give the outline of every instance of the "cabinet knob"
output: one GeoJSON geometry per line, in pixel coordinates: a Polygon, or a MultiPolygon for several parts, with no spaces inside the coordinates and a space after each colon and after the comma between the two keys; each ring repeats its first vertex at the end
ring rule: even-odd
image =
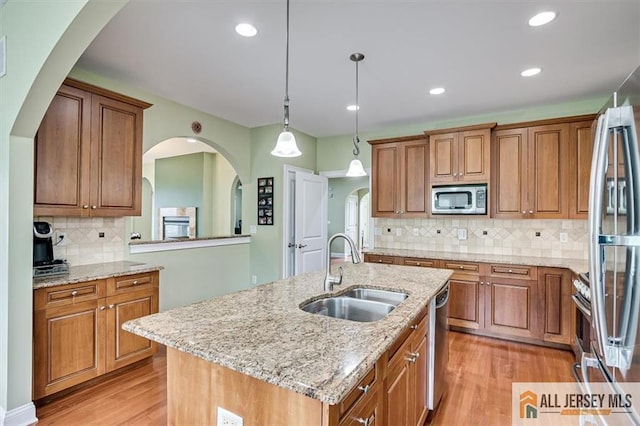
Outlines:
{"type": "Polygon", "coordinates": [[[459,173],[453,173],[453,175],[455,178],[458,174],[459,173]]]}
{"type": "Polygon", "coordinates": [[[105,306],[101,306],[100,309],[102,311],[103,311],[107,308],[105,306]]]}
{"type": "Polygon", "coordinates": [[[83,205],[82,207],[83,209],[87,209],[90,207],[87,205],[83,205]]]}
{"type": "Polygon", "coordinates": [[[382,263],[382,259],[380,259],[379,258],[378,263],[382,263]]]}
{"type": "Polygon", "coordinates": [[[464,268],[465,267],[461,265],[460,264],[459,269],[463,270],[464,268]]]}
{"type": "Polygon", "coordinates": [[[461,173],[460,171],[459,176],[462,177],[463,175],[462,171],[461,173]]]}
{"type": "Polygon", "coordinates": [[[483,283],[481,280],[480,285],[484,285],[484,281],[483,283]]]}
{"type": "Polygon", "coordinates": [[[368,383],[366,386],[358,386],[358,389],[362,391],[364,393],[362,394],[367,394],[369,391],[371,387],[368,383]]]}
{"type": "Polygon", "coordinates": [[[512,269],[509,269],[508,271],[509,273],[513,273],[512,269]]]}
{"type": "Polygon", "coordinates": [[[490,282],[486,282],[486,285],[490,286],[491,285],[490,282]]]}
{"type": "Polygon", "coordinates": [[[419,262],[417,262],[417,266],[420,266],[422,264],[419,262]]]}
{"type": "Polygon", "coordinates": [[[526,210],[525,212],[523,209],[522,214],[526,214],[526,210]]]}
{"type": "Polygon", "coordinates": [[[404,214],[406,212],[404,211],[400,211],[400,214],[404,214]]]}
{"type": "Polygon", "coordinates": [[[375,415],[372,415],[372,416],[366,419],[362,418],[359,418],[359,417],[355,419],[357,422],[362,424],[365,426],[371,426],[375,420],[375,415]]]}
{"type": "Polygon", "coordinates": [[[113,309],[114,308],[114,304],[110,304],[108,307],[110,308],[108,309],[113,309]]]}
{"type": "Polygon", "coordinates": [[[529,210],[529,214],[533,214],[533,210],[529,210]]]}
{"type": "Polygon", "coordinates": [[[134,280],[132,283],[133,285],[137,285],[138,284],[138,280],[134,280]]]}
{"type": "Polygon", "coordinates": [[[74,291],[71,292],[72,297],[75,297],[76,296],[78,292],[74,290],[74,291]]]}
{"type": "Polygon", "coordinates": [[[92,205],[91,208],[91,209],[95,209],[93,210],[97,209],[97,206],[96,205],[92,205]]]}
{"type": "Polygon", "coordinates": [[[416,330],[418,329],[418,325],[414,324],[415,325],[411,325],[410,327],[412,330],[416,330]]]}
{"type": "Polygon", "coordinates": [[[407,361],[412,363],[416,363],[417,360],[419,356],[419,353],[410,353],[408,358],[406,358],[407,361]]]}

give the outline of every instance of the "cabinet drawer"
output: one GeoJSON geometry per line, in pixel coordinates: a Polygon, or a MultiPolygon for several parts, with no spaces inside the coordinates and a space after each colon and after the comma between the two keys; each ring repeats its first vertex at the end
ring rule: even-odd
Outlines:
{"type": "Polygon", "coordinates": [[[493,277],[507,277],[515,279],[524,279],[528,280],[533,279],[537,279],[537,267],[530,266],[510,265],[490,264],[490,271],[489,275],[493,277]]]}
{"type": "Polygon", "coordinates": [[[340,403],[339,406],[339,415],[341,417],[366,396],[374,392],[378,389],[379,377],[379,373],[378,362],[340,403]]]}
{"type": "Polygon", "coordinates": [[[34,309],[39,310],[51,307],[69,305],[81,302],[89,301],[104,297],[105,293],[105,280],[98,280],[94,281],[73,284],[39,289],[34,292],[34,309]]]}
{"type": "Polygon", "coordinates": [[[374,426],[380,424],[384,420],[380,416],[380,397],[379,399],[380,391],[376,389],[373,393],[369,393],[368,398],[362,398],[360,402],[356,405],[352,411],[348,413],[345,417],[341,419],[339,426],[358,426],[367,425],[374,426]]]}
{"type": "Polygon", "coordinates": [[[395,257],[393,256],[379,255],[365,254],[365,262],[375,263],[388,264],[395,264],[395,257]]]}
{"type": "Polygon", "coordinates": [[[425,267],[429,267],[433,268],[437,267],[439,261],[432,259],[410,258],[404,258],[403,261],[403,265],[410,266],[425,267]]]}
{"type": "Polygon", "coordinates": [[[471,273],[479,273],[480,269],[480,264],[478,263],[469,262],[447,261],[443,261],[443,268],[462,272],[471,273]]]}
{"type": "Polygon", "coordinates": [[[386,359],[390,365],[393,361],[393,360],[398,355],[403,356],[399,353],[403,351],[407,352],[412,346],[412,338],[417,335],[423,336],[427,333],[428,323],[428,307],[425,306],[423,310],[418,315],[389,348],[386,353],[386,359]],[[409,345],[408,348],[404,348],[405,345],[409,345]]]}
{"type": "Polygon", "coordinates": [[[112,295],[121,294],[157,286],[157,272],[152,273],[130,275],[112,278],[107,281],[107,295],[111,296],[112,295]]]}

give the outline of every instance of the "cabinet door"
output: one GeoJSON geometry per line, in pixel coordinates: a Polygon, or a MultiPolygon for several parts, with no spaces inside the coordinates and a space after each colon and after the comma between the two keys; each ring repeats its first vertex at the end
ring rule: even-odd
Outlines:
{"type": "Polygon", "coordinates": [[[41,310],[34,313],[34,383],[33,398],[38,399],[98,376],[104,373],[104,350],[103,345],[105,333],[104,310],[103,299],[41,310]]]}
{"type": "Polygon", "coordinates": [[[448,320],[449,325],[475,329],[481,329],[484,322],[484,310],[482,309],[481,290],[480,282],[476,280],[470,280],[450,279],[449,311],[448,320]]]}
{"type": "Polygon", "coordinates": [[[538,282],[534,280],[524,280],[497,278],[492,278],[490,282],[486,282],[484,288],[485,326],[485,330],[496,334],[537,339],[541,337],[541,326],[538,320],[538,282]]]}
{"type": "Polygon", "coordinates": [[[418,142],[409,142],[401,144],[402,152],[402,162],[400,166],[401,180],[402,187],[400,193],[401,199],[401,213],[403,217],[426,217],[428,210],[428,203],[430,198],[427,194],[428,189],[427,180],[427,144],[423,141],[418,142]]]}
{"type": "Polygon", "coordinates": [[[394,217],[398,214],[399,208],[399,152],[397,144],[391,144],[372,145],[372,217],[394,217]]]}
{"type": "Polygon", "coordinates": [[[149,340],[128,332],[122,329],[122,324],[127,321],[158,312],[158,288],[152,288],[106,298],[107,306],[106,366],[107,372],[116,369],[153,355],[157,352],[157,344],[149,340]]]}
{"type": "Polygon", "coordinates": [[[569,142],[567,124],[531,127],[528,131],[528,150],[529,202],[526,208],[532,217],[545,219],[554,218],[567,218],[569,197],[568,188],[568,148],[569,142]]]}
{"type": "Polygon", "coordinates": [[[543,294],[544,306],[543,310],[544,314],[544,333],[543,337],[545,341],[559,343],[567,345],[571,343],[571,327],[572,323],[571,312],[572,308],[571,291],[571,274],[567,269],[545,268],[541,268],[539,285],[543,294]]]}
{"type": "Polygon", "coordinates": [[[483,130],[467,131],[460,133],[458,143],[458,180],[466,182],[488,182],[490,175],[490,137],[491,133],[490,129],[483,130]]]}
{"type": "Polygon", "coordinates": [[[93,94],[92,104],[91,147],[91,179],[92,185],[90,199],[91,214],[95,216],[136,216],[141,214],[142,119],[143,115],[141,108],[112,99],[93,94]]]}
{"type": "Polygon", "coordinates": [[[77,216],[88,213],[90,156],[89,144],[90,134],[91,95],[83,90],[63,85],[55,96],[46,113],[35,137],[34,215],[62,215],[77,216]]]}
{"type": "Polygon", "coordinates": [[[421,337],[415,347],[413,352],[417,354],[416,362],[410,365],[413,370],[412,375],[414,379],[414,399],[413,403],[415,408],[413,419],[413,425],[420,426],[424,424],[428,414],[428,376],[429,370],[428,334],[421,337]]]}
{"type": "MultiPolygon", "coordinates": [[[[412,418],[411,404],[413,400],[413,393],[411,389],[411,379],[409,362],[402,357],[402,362],[399,362],[394,365],[390,365],[388,375],[385,381],[385,395],[384,412],[385,420],[383,425],[411,426],[412,418]]],[[[399,354],[404,357],[406,354],[399,354]]]]}
{"type": "Polygon", "coordinates": [[[522,218],[525,213],[525,206],[527,202],[526,194],[523,190],[527,181],[527,166],[526,159],[527,129],[512,129],[495,131],[493,145],[493,163],[492,184],[493,192],[491,198],[492,211],[491,216],[497,218],[522,218]]]}
{"type": "Polygon", "coordinates": [[[569,156],[570,164],[570,201],[569,214],[571,219],[586,219],[588,215],[589,192],[590,188],[589,184],[593,151],[593,146],[592,129],[593,121],[582,121],[584,122],[571,123],[569,128],[570,146],[570,152],[569,156]]]}
{"type": "Polygon", "coordinates": [[[431,183],[450,183],[455,180],[458,172],[457,157],[458,137],[458,133],[448,133],[429,136],[430,154],[430,170],[431,183]]]}

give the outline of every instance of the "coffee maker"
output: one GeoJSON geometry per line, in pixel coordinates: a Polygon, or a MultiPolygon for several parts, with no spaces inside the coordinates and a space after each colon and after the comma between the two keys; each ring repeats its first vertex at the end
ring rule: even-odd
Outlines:
{"type": "Polygon", "coordinates": [[[67,274],[69,271],[69,265],[63,260],[58,260],[54,259],[53,248],[53,231],[51,225],[47,222],[39,221],[35,221],[33,228],[33,277],[67,274]]]}

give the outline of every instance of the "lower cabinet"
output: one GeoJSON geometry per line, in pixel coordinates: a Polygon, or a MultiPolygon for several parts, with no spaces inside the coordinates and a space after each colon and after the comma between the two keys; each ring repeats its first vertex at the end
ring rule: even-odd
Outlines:
{"type": "Polygon", "coordinates": [[[558,268],[539,268],[539,287],[543,293],[544,297],[544,332],[543,337],[544,341],[569,345],[572,343],[571,336],[575,335],[575,324],[572,317],[572,304],[571,297],[572,285],[571,274],[569,270],[558,268]]]}
{"type": "Polygon", "coordinates": [[[33,368],[34,374],[33,399],[39,399],[153,355],[157,352],[157,344],[122,330],[120,325],[129,320],[158,312],[158,272],[149,273],[39,289],[34,291],[34,345],[33,368]]]}

